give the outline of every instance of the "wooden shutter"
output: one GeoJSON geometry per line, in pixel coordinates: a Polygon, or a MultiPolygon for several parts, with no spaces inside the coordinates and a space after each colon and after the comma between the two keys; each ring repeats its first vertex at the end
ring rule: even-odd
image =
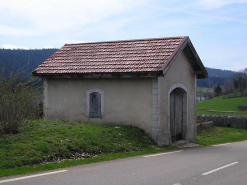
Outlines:
{"type": "Polygon", "coordinates": [[[90,94],[90,106],[89,117],[97,118],[101,118],[101,94],[97,92],[94,92],[90,94]]]}

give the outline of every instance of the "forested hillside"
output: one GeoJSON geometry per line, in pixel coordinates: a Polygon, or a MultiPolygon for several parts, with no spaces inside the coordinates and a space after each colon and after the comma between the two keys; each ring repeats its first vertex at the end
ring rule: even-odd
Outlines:
{"type": "Polygon", "coordinates": [[[218,83],[221,86],[223,86],[225,81],[227,78],[215,77],[208,76],[210,77],[203,79],[197,79],[197,86],[200,87],[212,88],[216,86],[218,83]]]}
{"type": "MultiPolygon", "coordinates": [[[[5,49],[0,49],[0,67],[4,67],[5,69],[6,76],[12,71],[16,71],[21,68],[23,67],[27,69],[26,74],[27,75],[31,75],[31,72],[39,65],[58,50],[59,49],[41,49],[23,50],[19,49],[15,50],[5,49]]],[[[200,87],[206,87],[211,88],[215,86],[219,83],[222,87],[224,84],[224,82],[226,78],[231,78],[229,77],[235,73],[233,71],[217,69],[210,68],[206,68],[208,72],[209,76],[208,78],[204,79],[198,79],[197,82],[197,86],[200,87]]]]}
{"type": "Polygon", "coordinates": [[[23,67],[27,69],[25,75],[31,75],[31,72],[39,65],[49,57],[55,53],[58,49],[41,49],[23,50],[19,49],[15,50],[7,49],[0,49],[0,67],[4,67],[5,69],[5,76],[9,75],[11,71],[16,71],[21,68],[23,68],[23,67]]]}
{"type": "Polygon", "coordinates": [[[234,72],[229,70],[223,70],[219,69],[209,68],[206,67],[206,69],[210,77],[226,78],[228,78],[234,74],[234,72]]]}
{"type": "Polygon", "coordinates": [[[205,79],[198,79],[197,82],[197,86],[199,87],[203,87],[212,88],[216,86],[218,83],[220,86],[224,86],[224,83],[226,79],[231,77],[235,72],[229,70],[225,70],[210,68],[206,68],[207,71],[209,75],[208,75],[209,77],[205,79]]]}

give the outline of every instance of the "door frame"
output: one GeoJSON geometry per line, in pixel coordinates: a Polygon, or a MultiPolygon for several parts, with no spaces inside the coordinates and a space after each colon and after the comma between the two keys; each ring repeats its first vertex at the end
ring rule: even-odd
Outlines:
{"type": "Polygon", "coordinates": [[[183,136],[181,137],[186,138],[186,136],[188,125],[188,91],[185,85],[181,84],[182,83],[177,83],[172,86],[168,92],[168,130],[170,134],[170,144],[172,143],[171,139],[171,135],[170,130],[171,126],[170,119],[171,121],[170,115],[171,117],[170,112],[170,96],[173,91],[174,90],[178,88],[179,89],[183,91],[183,124],[182,122],[183,128],[182,127],[183,132],[183,136]]]}

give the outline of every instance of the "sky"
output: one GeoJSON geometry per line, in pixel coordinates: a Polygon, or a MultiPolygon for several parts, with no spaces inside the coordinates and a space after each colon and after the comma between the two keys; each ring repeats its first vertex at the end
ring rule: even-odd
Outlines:
{"type": "Polygon", "coordinates": [[[168,37],[185,36],[189,36],[203,63],[207,67],[237,71],[247,68],[247,0],[172,0],[168,1],[164,0],[0,0],[0,48],[11,49],[30,49],[53,48],[60,48],[67,43],[75,43],[105,41],[168,37]]]}

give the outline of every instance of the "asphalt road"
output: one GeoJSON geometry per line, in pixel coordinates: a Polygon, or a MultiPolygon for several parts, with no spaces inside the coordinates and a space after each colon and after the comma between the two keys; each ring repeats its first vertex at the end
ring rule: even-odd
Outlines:
{"type": "Polygon", "coordinates": [[[201,147],[184,149],[173,153],[166,153],[155,155],[141,156],[105,162],[91,164],[45,172],[32,174],[23,176],[17,176],[0,178],[0,184],[17,185],[80,185],[136,185],[134,184],[143,185],[247,185],[247,141],[242,142],[232,143],[224,145],[201,147]]]}

